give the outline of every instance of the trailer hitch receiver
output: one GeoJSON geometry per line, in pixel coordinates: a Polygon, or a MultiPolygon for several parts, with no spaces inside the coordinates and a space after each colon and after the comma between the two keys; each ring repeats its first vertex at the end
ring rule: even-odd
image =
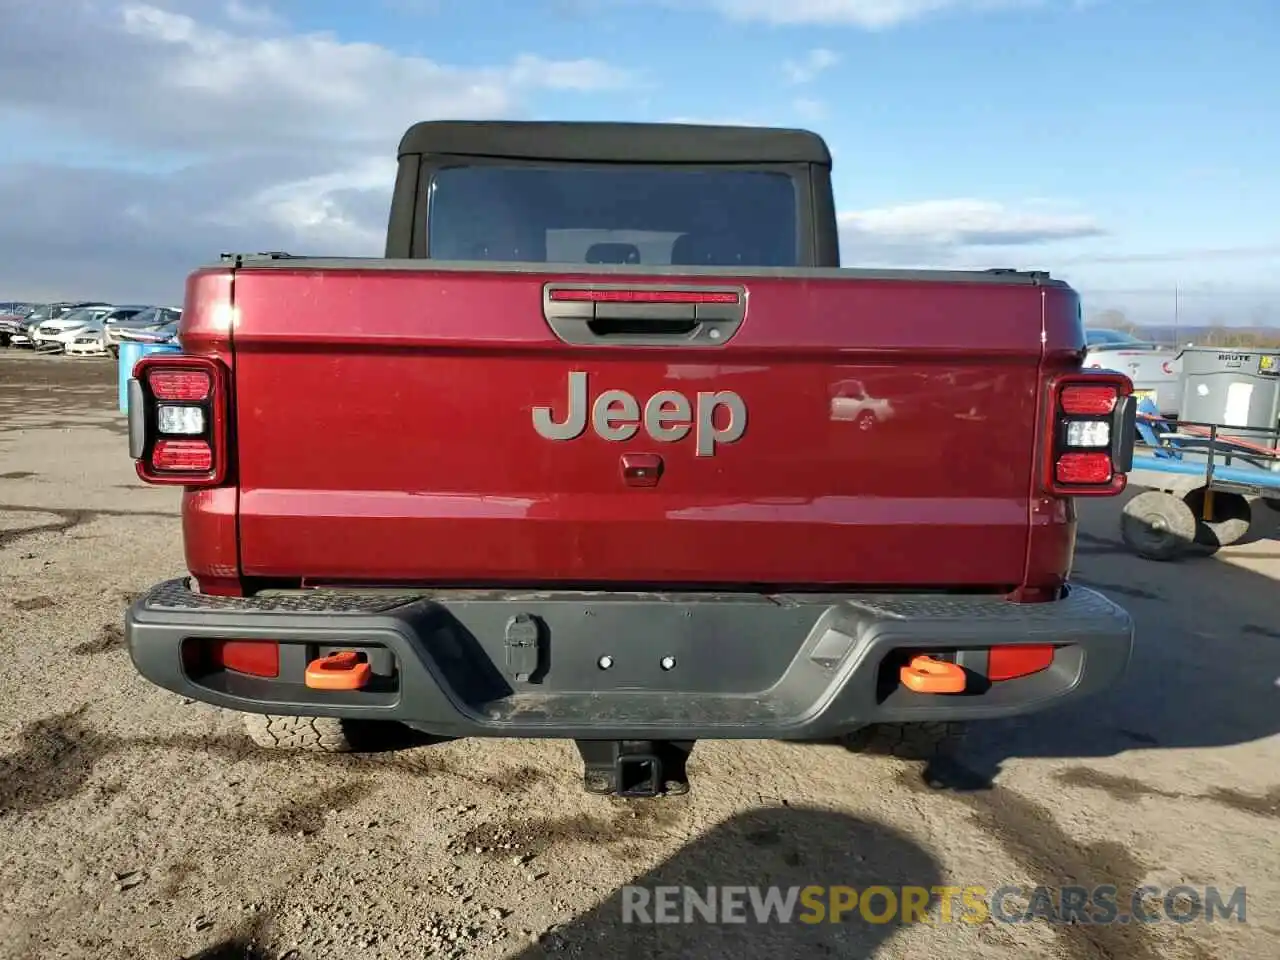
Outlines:
{"type": "Polygon", "coordinates": [[[589,793],[634,798],[686,794],[689,789],[686,768],[687,759],[693,747],[692,741],[612,740],[577,740],[576,744],[584,762],[584,787],[589,793]]]}

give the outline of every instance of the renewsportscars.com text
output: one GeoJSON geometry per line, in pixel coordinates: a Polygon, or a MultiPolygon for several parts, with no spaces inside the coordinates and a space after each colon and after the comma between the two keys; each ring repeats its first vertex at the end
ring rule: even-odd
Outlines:
{"type": "Polygon", "coordinates": [[[989,889],[982,886],[872,886],[864,887],[811,885],[802,887],[723,886],[700,888],[672,886],[626,886],[622,888],[622,918],[624,923],[655,924],[704,923],[813,924],[861,921],[875,924],[898,923],[1021,923],[1035,921],[1078,924],[1187,923],[1225,920],[1243,923],[1246,917],[1246,888],[1229,888],[1178,886],[1169,887],[1143,886],[1123,893],[1117,886],[1029,887],[1010,885],[989,889]]]}

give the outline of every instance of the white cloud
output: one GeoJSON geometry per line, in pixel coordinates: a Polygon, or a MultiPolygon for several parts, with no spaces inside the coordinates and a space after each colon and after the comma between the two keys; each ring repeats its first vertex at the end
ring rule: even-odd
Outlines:
{"type": "Polygon", "coordinates": [[[228,20],[234,24],[263,30],[284,27],[284,20],[267,6],[248,3],[241,0],[229,0],[225,7],[225,13],[228,20]]]}
{"type": "MultiPolygon", "coordinates": [[[[74,167],[47,163],[0,164],[0,292],[11,297],[98,297],[123,301],[175,299],[187,272],[226,250],[286,249],[298,253],[377,255],[382,247],[398,138],[409,125],[424,118],[523,116],[530,91],[551,90],[566,94],[617,90],[637,81],[623,69],[597,59],[555,61],[529,54],[498,64],[464,67],[401,54],[376,44],[345,42],[331,34],[295,32],[246,0],[208,7],[191,0],[67,0],[63,17],[49,17],[41,4],[0,0],[0,116],[28,145],[41,139],[83,145],[74,167]]],[[[1032,200],[1017,207],[963,198],[848,212],[841,217],[845,262],[941,265],[1064,238],[1094,236],[1101,230],[1089,216],[1032,200]]],[[[823,105],[809,97],[793,101],[794,114],[816,119],[823,105]]],[[[815,75],[835,62],[816,50],[803,61],[815,75]]],[[[719,122],[763,126],[763,121],[725,116],[719,122]]]]}
{"type": "Polygon", "coordinates": [[[915,203],[840,213],[843,262],[882,265],[925,266],[983,266],[1006,265],[987,262],[992,258],[1008,257],[1013,250],[1061,241],[1102,236],[1107,232],[1095,219],[1082,213],[1065,211],[1042,201],[1014,207],[992,201],[960,198],[915,203]]]}
{"type": "Polygon", "coordinates": [[[700,0],[724,15],[736,20],[765,22],[777,25],[820,24],[853,26],[871,30],[888,28],[949,10],[987,10],[1034,4],[1041,0],[700,0]]]}
{"type": "Polygon", "coordinates": [[[1114,252],[1097,253],[1066,258],[1063,262],[1074,264],[1120,264],[1169,263],[1182,264],[1218,260],[1237,262],[1244,260],[1260,259],[1273,261],[1274,265],[1280,269],[1280,243],[1242,246],[1200,248],[1170,251],[1114,252]]]}
{"type": "Polygon", "coordinates": [[[385,240],[385,219],[375,220],[366,215],[371,211],[343,200],[354,195],[376,196],[385,193],[394,180],[397,165],[391,158],[370,158],[341,170],[270,185],[252,194],[224,217],[214,217],[215,221],[221,219],[231,228],[256,216],[265,220],[269,226],[299,242],[310,244],[321,242],[335,249],[350,251],[355,254],[376,255],[385,240]]]}
{"type": "MultiPolygon", "coordinates": [[[[629,83],[630,75],[598,60],[550,61],[531,55],[518,56],[510,65],[471,69],[455,68],[421,57],[404,56],[372,43],[344,42],[331,35],[317,33],[270,37],[247,36],[203,24],[191,17],[143,4],[130,4],[123,9],[124,32],[145,42],[161,59],[157,79],[167,88],[185,95],[187,108],[198,106],[230,114],[243,135],[248,124],[275,138],[304,131],[318,137],[385,139],[423,117],[488,117],[512,112],[520,95],[535,89],[587,91],[618,88],[629,83]]],[[[207,131],[211,118],[204,111],[188,121],[207,131]]],[[[139,105],[138,114],[155,114],[139,105]]]]}
{"type": "Polygon", "coordinates": [[[842,225],[891,240],[956,245],[1016,245],[1060,239],[1096,236],[1103,232],[1094,219],[1084,214],[1055,211],[1039,205],[1016,210],[996,202],[973,199],[948,199],[843,213],[840,218],[842,225]]]}
{"type": "Polygon", "coordinates": [[[509,72],[508,78],[511,83],[519,87],[540,87],[552,90],[593,91],[623,89],[637,85],[637,79],[633,74],[595,59],[582,59],[571,61],[551,61],[531,55],[522,55],[516,59],[509,72]]]}
{"type": "Polygon", "coordinates": [[[179,295],[185,272],[228,249],[270,249],[364,255],[380,252],[394,173],[394,149],[405,128],[422,119],[519,117],[538,90],[568,95],[618,90],[638,81],[627,71],[598,59],[551,60],[528,53],[504,63],[464,67],[400,53],[373,43],[347,42],[332,34],[297,32],[256,0],[204,4],[189,0],[59,0],[59,17],[50,16],[46,4],[0,0],[0,116],[9,132],[22,130],[27,157],[42,139],[78,145],[75,168],[43,163],[0,165],[0,211],[22,210],[22,217],[0,216],[0,287],[7,296],[74,296],[167,300],[179,295]]]}
{"type": "Polygon", "coordinates": [[[837,64],[840,58],[835,52],[824,48],[817,48],[808,52],[805,57],[800,60],[785,60],[782,65],[783,71],[789,82],[797,85],[811,82],[824,72],[837,64]]]}

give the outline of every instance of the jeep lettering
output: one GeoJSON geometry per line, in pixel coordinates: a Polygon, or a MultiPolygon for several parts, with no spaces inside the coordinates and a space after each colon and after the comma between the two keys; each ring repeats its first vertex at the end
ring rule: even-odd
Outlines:
{"type": "MultiPolygon", "coordinates": [[[[591,406],[590,424],[595,433],[607,441],[624,441],[632,439],[643,425],[646,433],[657,442],[677,442],[694,430],[696,456],[712,457],[718,444],[732,443],[743,437],[747,422],[747,410],[743,399],[734,391],[698,392],[695,403],[678,391],[662,390],[653,394],[641,409],[636,397],[623,389],[609,389],[602,392],[591,406]]],[[[589,375],[583,371],[569,372],[566,418],[556,423],[552,406],[534,406],[532,413],[533,425],[538,434],[547,439],[559,441],[572,440],[582,435],[588,424],[589,375]]]]}

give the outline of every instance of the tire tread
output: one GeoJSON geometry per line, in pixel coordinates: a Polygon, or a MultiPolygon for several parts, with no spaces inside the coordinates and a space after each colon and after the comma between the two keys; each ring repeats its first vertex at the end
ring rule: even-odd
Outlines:
{"type": "Polygon", "coordinates": [[[264,748],[334,753],[351,752],[357,748],[347,721],[338,718],[251,714],[244,714],[244,722],[246,731],[255,744],[264,748]]]}

